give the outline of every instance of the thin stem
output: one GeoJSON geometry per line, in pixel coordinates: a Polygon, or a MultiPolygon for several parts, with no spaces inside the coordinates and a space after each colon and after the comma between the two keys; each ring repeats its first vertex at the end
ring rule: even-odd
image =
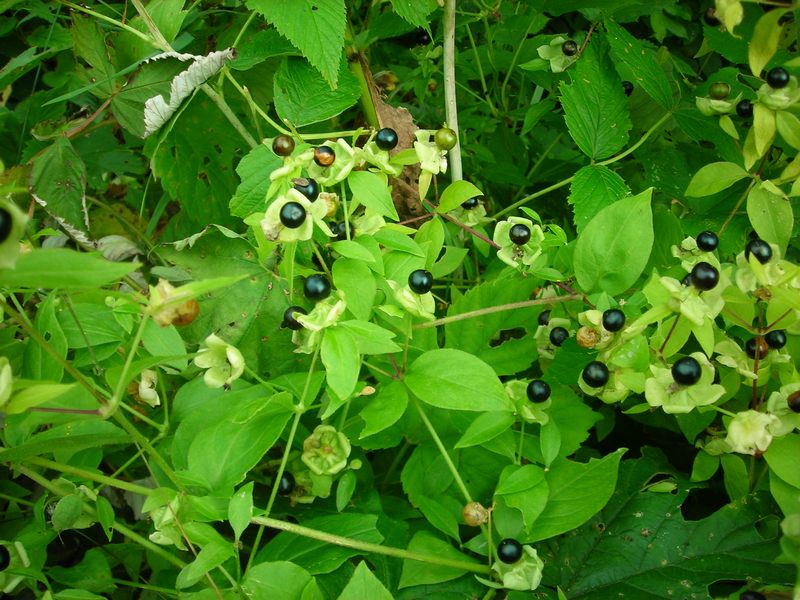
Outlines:
{"type": "Polygon", "coordinates": [[[147,496],[151,495],[154,490],[150,488],[127,482],[118,480],[104,475],[84,470],[79,468],[38,457],[32,457],[25,460],[29,464],[36,465],[63,473],[72,475],[111,487],[128,491],[137,494],[147,496]]]}
{"type": "Polygon", "coordinates": [[[487,576],[490,572],[489,567],[478,563],[449,559],[439,556],[422,554],[399,548],[389,547],[323,532],[285,521],[264,517],[254,517],[251,522],[264,526],[340,546],[382,555],[460,569],[487,576]]]}
{"type": "Polygon", "coordinates": [[[236,116],[230,108],[224,98],[219,94],[210,86],[204,83],[200,87],[203,91],[216,105],[236,131],[241,135],[245,142],[252,149],[256,147],[258,143],[245,128],[241,121],[236,116]]]}
{"type": "Polygon", "coordinates": [[[349,240],[351,239],[351,231],[349,221],[349,217],[346,192],[344,180],[340,184],[340,197],[342,205],[346,239],[349,240]]]}
{"type": "Polygon", "coordinates": [[[753,179],[738,200],[736,204],[720,228],[718,232],[718,236],[721,236],[733,218],[743,202],[747,197],[752,189],[755,185],[756,181],[753,179]]]}
{"type": "Polygon", "coordinates": [[[127,385],[129,372],[134,358],[136,354],[149,318],[149,314],[145,313],[142,318],[136,332],[122,370],[109,406],[108,407],[108,415],[114,414],[121,401],[122,397],[127,385]]]}
{"type": "Polygon", "coordinates": [[[250,95],[234,78],[228,69],[224,69],[225,76],[228,80],[240,93],[251,106],[253,110],[257,113],[271,126],[280,133],[287,135],[292,135],[292,132],[284,127],[276,121],[271,118],[258,104],[254,102],[250,95]]]}
{"type": "Polygon", "coordinates": [[[663,352],[677,325],[681,316],[680,313],[676,315],[675,319],[672,324],[672,325],[658,351],[659,356],[663,356],[663,352]]]}
{"type": "Polygon", "coordinates": [[[479,309],[441,318],[431,321],[417,324],[412,327],[414,329],[421,329],[434,327],[459,321],[478,317],[489,314],[540,305],[577,300],[581,298],[581,294],[571,294],[571,295],[540,299],[527,300],[496,306],[479,309]]]}
{"type": "Polygon", "coordinates": [[[463,179],[461,155],[460,134],[458,120],[455,68],[455,22],[456,0],[445,0],[443,20],[444,28],[443,53],[443,68],[445,103],[445,110],[447,125],[456,132],[456,144],[449,152],[449,157],[451,178],[453,182],[463,179]]]}
{"type": "Polygon", "coordinates": [[[179,593],[174,590],[157,586],[126,580],[113,578],[112,582],[120,586],[129,587],[156,592],[167,596],[178,597],[179,593]]]}
{"type": "Polygon", "coordinates": [[[104,21],[121,29],[143,40],[154,47],[161,49],[158,43],[144,33],[136,29],[107,16],[90,9],[88,7],[63,0],[60,0],[61,4],[65,5],[73,10],[85,13],[99,20],[104,21]]]}
{"type": "Polygon", "coordinates": [[[116,422],[122,426],[125,430],[134,440],[141,447],[152,457],[154,461],[175,486],[178,490],[183,491],[184,489],[183,485],[180,481],[172,468],[153,446],[151,442],[122,414],[118,412],[112,416],[116,422]]]}

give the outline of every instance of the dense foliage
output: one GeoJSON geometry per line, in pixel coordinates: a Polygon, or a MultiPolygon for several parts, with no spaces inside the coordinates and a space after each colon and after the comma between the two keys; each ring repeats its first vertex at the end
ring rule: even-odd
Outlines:
{"type": "Polygon", "coordinates": [[[302,0],[0,1],[0,307],[4,320],[0,332],[0,592],[27,598],[249,598],[260,599],[499,598],[605,599],[700,598],[800,598],[800,372],[800,259],[794,216],[800,194],[800,98],[797,8],[780,0],[505,0],[302,0]]]}

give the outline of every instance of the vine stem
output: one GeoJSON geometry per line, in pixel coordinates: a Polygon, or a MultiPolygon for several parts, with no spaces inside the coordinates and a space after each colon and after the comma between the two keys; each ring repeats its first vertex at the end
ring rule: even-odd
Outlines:
{"type": "Polygon", "coordinates": [[[456,132],[456,144],[449,152],[451,181],[455,182],[463,179],[461,155],[460,135],[458,121],[456,90],[455,65],[455,24],[456,0],[445,0],[443,20],[444,24],[443,57],[443,70],[445,101],[445,109],[447,125],[456,132]]]}
{"type": "Polygon", "coordinates": [[[292,523],[266,517],[253,517],[250,522],[266,527],[283,531],[340,546],[377,554],[443,566],[455,568],[483,575],[490,575],[490,570],[488,566],[477,563],[455,560],[433,555],[422,554],[403,549],[381,545],[327,533],[292,523]]]}
{"type": "Polygon", "coordinates": [[[120,489],[144,496],[149,496],[153,494],[153,489],[109,477],[64,464],[38,457],[32,457],[25,460],[29,464],[36,465],[63,473],[72,475],[111,487],[120,489]]]}
{"type": "Polygon", "coordinates": [[[200,86],[203,91],[214,103],[227,119],[234,128],[242,137],[251,149],[256,147],[258,143],[246,129],[243,124],[233,112],[228,105],[222,96],[215,91],[212,87],[205,83],[200,86]]]}
{"type": "Polygon", "coordinates": [[[501,305],[479,309],[437,319],[433,321],[425,322],[414,325],[412,329],[421,329],[434,327],[489,314],[533,306],[578,300],[582,297],[579,293],[569,295],[543,299],[537,299],[522,301],[501,305]]]}
{"type": "Polygon", "coordinates": [[[106,409],[105,415],[110,416],[116,413],[116,410],[120,403],[124,392],[132,362],[142,338],[149,316],[148,312],[145,312],[136,332],[121,373],[109,405],[106,409]]]}

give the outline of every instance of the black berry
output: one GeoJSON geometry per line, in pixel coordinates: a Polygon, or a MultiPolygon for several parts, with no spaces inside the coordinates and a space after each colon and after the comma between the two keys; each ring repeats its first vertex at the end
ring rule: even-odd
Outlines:
{"type": "Polygon", "coordinates": [[[684,287],[688,287],[692,283],[691,281],[691,277],[690,273],[688,273],[682,278],[681,283],[684,287]]]}
{"type": "Polygon", "coordinates": [[[761,264],[765,264],[772,258],[772,250],[768,243],[758,237],[749,241],[745,248],[745,258],[749,259],[751,253],[761,264]]]}
{"type": "Polygon", "coordinates": [[[0,243],[5,242],[9,237],[12,231],[13,227],[13,218],[10,212],[4,208],[0,208],[0,243]]]}
{"type": "Polygon", "coordinates": [[[684,357],[676,361],[672,366],[671,370],[672,376],[676,383],[683,385],[694,385],[700,380],[702,373],[701,367],[698,361],[692,357],[684,357]]]}
{"type": "Polygon", "coordinates": [[[436,144],[440,149],[448,151],[455,147],[457,140],[457,136],[454,130],[447,127],[443,127],[437,131],[434,136],[434,140],[436,144]]]}
{"type": "Polygon", "coordinates": [[[724,82],[715,82],[710,86],[709,91],[709,96],[714,99],[721,100],[727,98],[729,95],[731,90],[730,85],[724,82]]]}
{"type": "Polygon", "coordinates": [[[627,80],[623,81],[622,82],[622,86],[623,90],[626,95],[626,96],[630,96],[633,92],[634,91],[634,87],[633,83],[627,80]]]}
{"type": "Polygon", "coordinates": [[[697,288],[701,290],[711,290],[719,283],[719,272],[715,267],[706,262],[698,262],[692,269],[690,275],[692,284],[697,288]]]}
{"type": "Polygon", "coordinates": [[[500,541],[497,547],[497,558],[501,561],[507,564],[511,564],[515,563],[521,559],[523,551],[522,546],[518,540],[507,538],[500,541]]]}
{"type": "Polygon", "coordinates": [[[394,149],[398,143],[398,136],[395,130],[390,128],[383,128],[376,133],[375,140],[376,145],[382,150],[388,151],[394,149]]]}
{"type": "Polygon", "coordinates": [[[302,307],[296,306],[289,306],[284,313],[281,327],[290,329],[291,330],[299,330],[303,328],[303,326],[296,318],[297,314],[306,315],[307,313],[302,307]]]}
{"type": "Polygon", "coordinates": [[[0,572],[4,571],[9,567],[10,563],[10,552],[5,545],[0,545],[0,572]]]}
{"type": "Polygon", "coordinates": [[[719,241],[718,236],[714,232],[706,230],[698,234],[696,238],[696,242],[699,249],[706,252],[712,252],[718,247],[719,241]]]}
{"type": "Polygon", "coordinates": [[[569,336],[568,331],[564,327],[555,327],[551,330],[549,335],[549,339],[552,344],[557,347],[561,346],[563,343],[569,336]]]}
{"type": "MultiPolygon", "coordinates": [[[[347,238],[346,236],[347,232],[346,225],[344,221],[332,225],[331,229],[332,233],[333,233],[338,241],[346,240],[347,238]]],[[[352,235],[352,229],[351,232],[352,235]]]]}
{"type": "Polygon", "coordinates": [[[333,164],[335,160],[335,153],[333,149],[325,145],[317,147],[314,151],[314,160],[316,164],[322,167],[327,167],[333,164]]]}
{"type": "Polygon", "coordinates": [[[291,155],[295,147],[295,142],[289,135],[279,135],[273,139],[272,147],[273,151],[276,155],[285,157],[291,155]]]}
{"type": "Polygon", "coordinates": [[[278,484],[278,494],[283,496],[290,495],[295,488],[295,479],[293,475],[288,472],[284,472],[278,484]]]}
{"type": "Polygon", "coordinates": [[[745,343],[745,352],[751,359],[755,359],[757,353],[759,360],[763,359],[768,355],[769,347],[764,339],[752,338],[745,343]]]}
{"type": "Polygon", "coordinates": [[[720,25],[720,20],[716,17],[715,8],[710,6],[704,13],[703,18],[706,24],[711,27],[715,27],[720,25]]]}
{"type": "Polygon", "coordinates": [[[582,370],[582,377],[585,383],[591,387],[596,388],[601,388],[608,382],[609,376],[609,371],[607,367],[603,362],[597,361],[592,361],[582,370]]]}
{"type": "Polygon", "coordinates": [[[575,41],[571,40],[566,40],[562,45],[562,51],[565,56],[572,56],[576,55],[578,51],[578,47],[575,41]]]}
{"type": "Polygon", "coordinates": [[[540,313],[537,318],[538,325],[543,326],[547,326],[550,320],[551,310],[547,309],[540,313]]]}
{"type": "Polygon", "coordinates": [[[430,291],[433,285],[433,276],[429,271],[422,269],[417,269],[410,274],[408,278],[408,285],[411,290],[418,294],[424,294],[430,291]]]}
{"type": "Polygon", "coordinates": [[[750,591],[744,591],[739,596],[739,600],[766,600],[766,597],[762,594],[758,592],[750,591]]]}
{"type": "Polygon", "coordinates": [[[602,316],[602,322],[604,329],[610,332],[615,332],[621,330],[625,323],[625,314],[619,309],[613,308],[615,309],[609,309],[604,312],[602,316]]]}
{"type": "Polygon", "coordinates": [[[517,245],[524,245],[531,239],[531,230],[527,225],[521,224],[514,224],[509,232],[509,237],[512,242],[517,245]]]}
{"type": "Polygon", "coordinates": [[[467,200],[460,205],[464,209],[469,210],[477,208],[479,204],[479,197],[474,197],[467,200]]]}
{"type": "Polygon", "coordinates": [[[768,85],[774,89],[780,89],[786,87],[788,84],[790,79],[789,74],[783,67],[775,67],[768,72],[766,79],[768,85]]]}
{"type": "Polygon", "coordinates": [[[736,106],[736,112],[738,116],[744,119],[752,118],[753,114],[753,103],[749,100],[744,99],[738,102],[736,106]]]}
{"type": "Polygon", "coordinates": [[[532,402],[544,402],[551,396],[551,390],[550,385],[541,380],[533,380],[527,385],[526,391],[528,399],[532,402]]]}
{"type": "Polygon", "coordinates": [[[306,298],[315,301],[323,300],[329,296],[331,291],[331,287],[330,283],[326,277],[319,274],[315,274],[306,278],[304,282],[304,294],[306,298]]]}
{"type": "Polygon", "coordinates": [[[315,179],[307,178],[298,178],[293,180],[294,188],[299,191],[311,201],[316,200],[320,192],[319,186],[315,179]]]}
{"type": "Polygon", "coordinates": [[[295,229],[301,226],[306,219],[307,214],[305,209],[301,204],[291,201],[282,206],[280,212],[280,221],[286,228],[295,229]]]}
{"type": "Polygon", "coordinates": [[[791,394],[787,398],[787,402],[789,409],[796,413],[800,413],[800,389],[791,394]]]}
{"type": "Polygon", "coordinates": [[[786,334],[784,330],[774,330],[765,334],[764,339],[769,347],[773,349],[780,349],[784,347],[787,342],[787,338],[786,334]]]}

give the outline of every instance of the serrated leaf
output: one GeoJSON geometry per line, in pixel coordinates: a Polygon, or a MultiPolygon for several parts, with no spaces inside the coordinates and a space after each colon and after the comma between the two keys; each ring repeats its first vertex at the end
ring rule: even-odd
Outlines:
{"type": "Polygon", "coordinates": [[[279,167],[282,163],[281,158],[276,155],[265,145],[261,144],[244,156],[236,167],[236,172],[241,182],[238,186],[229,206],[232,215],[244,218],[254,212],[265,210],[266,195],[271,183],[268,174],[279,167]]]}
{"type": "Polygon", "coordinates": [[[792,234],[794,222],[792,206],[787,198],[774,194],[766,189],[763,185],[757,185],[749,192],[747,200],[747,213],[751,223],[756,232],[760,237],[768,242],[777,244],[784,252],[792,234]]]}
{"type": "Polygon", "coordinates": [[[458,207],[464,202],[469,199],[478,196],[483,196],[483,192],[473,184],[464,180],[459,180],[448,185],[442,193],[438,207],[438,212],[445,213],[458,207]]]}
{"type": "Polygon", "coordinates": [[[432,10],[431,4],[426,0],[391,0],[394,11],[407,22],[417,27],[428,29],[430,28],[428,16],[432,10]]]}
{"type": "Polygon", "coordinates": [[[716,162],[704,166],[696,172],[685,192],[687,196],[696,197],[708,196],[726,189],[738,181],[749,176],[748,172],[738,165],[730,162],[716,162]]]}
{"type": "Polygon", "coordinates": [[[645,45],[643,41],[637,39],[612,20],[605,23],[612,54],[616,60],[624,64],[629,70],[633,79],[632,83],[643,90],[665,109],[670,109],[673,103],[672,94],[669,82],[656,57],[655,51],[645,45]]]}
{"type": "Polygon", "coordinates": [[[86,168],[82,159],[75,150],[66,136],[60,136],[41,154],[34,160],[31,175],[31,186],[34,199],[54,218],[71,233],[80,238],[88,229],[89,225],[85,194],[87,178],[86,168]]]}
{"type": "Polygon", "coordinates": [[[601,159],[610,156],[624,147],[628,140],[628,133],[632,126],[628,112],[626,98],[622,89],[621,82],[606,52],[606,48],[601,42],[601,38],[596,38],[588,45],[583,55],[577,63],[572,83],[568,85],[561,83],[561,101],[565,111],[565,118],[570,135],[581,150],[592,159],[601,159]]]}
{"type": "Polygon", "coordinates": [[[775,9],[762,15],[757,22],[749,43],[748,60],[751,71],[756,77],[760,76],[763,69],[768,63],[777,50],[782,30],[778,20],[788,11],[784,9],[775,9]]]}
{"type": "Polygon", "coordinates": [[[578,234],[599,211],[627,195],[630,191],[622,178],[605,166],[599,165],[588,165],[580,169],[575,175],[570,190],[569,203],[573,205],[574,211],[574,221],[578,234]]]}
{"type": "Polygon", "coordinates": [[[336,88],[340,73],[339,69],[345,38],[345,0],[247,0],[246,4],[249,8],[262,14],[277,30],[294,44],[308,60],[322,75],[332,89],[336,88]]]}

